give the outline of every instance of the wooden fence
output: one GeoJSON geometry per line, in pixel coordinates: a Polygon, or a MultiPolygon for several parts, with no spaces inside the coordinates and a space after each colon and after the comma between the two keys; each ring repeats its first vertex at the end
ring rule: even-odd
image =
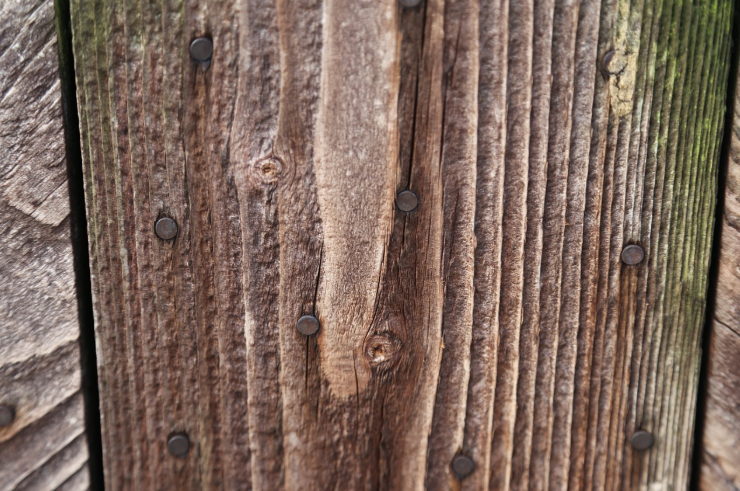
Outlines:
{"type": "Polygon", "coordinates": [[[740,490],[740,363],[737,248],[740,97],[735,121],[724,118],[735,77],[732,35],[735,10],[732,0],[238,0],[55,0],[0,0],[0,489],[103,489],[118,490],[438,489],[493,490],[740,490]]]}

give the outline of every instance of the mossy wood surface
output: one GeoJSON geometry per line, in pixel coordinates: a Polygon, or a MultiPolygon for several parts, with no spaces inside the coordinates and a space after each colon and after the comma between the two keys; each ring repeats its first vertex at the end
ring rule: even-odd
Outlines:
{"type": "Polygon", "coordinates": [[[96,319],[106,482],[110,490],[149,489],[357,489],[576,490],[686,489],[689,471],[703,317],[730,44],[732,2],[675,0],[525,1],[424,0],[418,8],[402,9],[396,0],[166,0],[154,3],[125,0],[71,0],[96,319]],[[204,36],[213,40],[213,59],[198,63],[188,56],[191,40],[204,36]],[[173,457],[165,449],[168,435],[186,432],[192,444],[186,457],[173,457]],[[162,242],[154,233],[154,221],[165,215],[178,221],[176,239],[162,242]],[[419,195],[419,208],[406,214],[394,207],[395,194],[407,188],[419,195]],[[656,444],[646,452],[633,451],[628,441],[637,428],[653,432],[656,444]],[[623,264],[619,255],[626,244],[641,244],[646,259],[636,267],[623,264]],[[458,452],[473,458],[476,469],[462,480],[449,465],[458,452]],[[297,318],[316,314],[322,330],[307,339],[295,329],[297,318]]]}

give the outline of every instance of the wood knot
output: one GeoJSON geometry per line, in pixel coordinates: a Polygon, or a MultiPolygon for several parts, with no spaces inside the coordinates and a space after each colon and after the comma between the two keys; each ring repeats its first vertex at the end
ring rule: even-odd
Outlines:
{"type": "Polygon", "coordinates": [[[398,358],[402,347],[402,342],[392,333],[388,332],[384,332],[373,335],[366,339],[364,353],[366,359],[372,369],[387,369],[394,365],[398,358]]]}
{"type": "Polygon", "coordinates": [[[259,183],[271,185],[275,184],[283,173],[283,165],[280,159],[274,156],[266,157],[259,160],[253,165],[252,174],[259,183]]]}

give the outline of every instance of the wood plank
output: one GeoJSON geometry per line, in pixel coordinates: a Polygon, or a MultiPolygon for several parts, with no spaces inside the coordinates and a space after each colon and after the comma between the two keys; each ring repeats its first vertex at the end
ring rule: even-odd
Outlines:
{"type": "Polygon", "coordinates": [[[701,447],[700,490],[734,491],[740,488],[740,470],[737,465],[736,450],[739,441],[737,428],[738,414],[737,394],[740,389],[737,364],[737,354],[740,349],[740,335],[715,319],[712,325],[710,337],[709,364],[705,419],[701,447]]]}
{"type": "Polygon", "coordinates": [[[394,0],[345,2],[338,0],[173,0],[155,5],[107,0],[74,0],[72,6],[100,363],[104,441],[126,450],[104,455],[110,489],[495,489],[499,490],[683,488],[687,478],[719,146],[727,71],[731,4],[689,0],[478,2],[467,0],[424,0],[418,7],[403,8],[394,0]],[[184,458],[166,454],[167,437],[176,432],[186,432],[192,445],[184,458]],[[204,62],[191,59],[187,46],[199,36],[213,41],[213,56],[204,62]],[[657,442],[648,452],[634,451],[628,441],[638,428],[652,432],[657,442]],[[176,238],[162,241],[154,233],[154,222],[165,215],[179,224],[176,238]],[[627,244],[641,244],[647,256],[639,265],[625,265],[619,256],[627,244]],[[406,213],[394,204],[397,194],[408,189],[419,197],[418,208],[406,213]],[[295,327],[303,315],[314,315],[322,325],[316,335],[305,337],[295,327]],[[473,459],[473,474],[461,476],[450,464],[460,454],[473,459]]]}
{"type": "Polygon", "coordinates": [[[54,5],[52,1],[30,2],[1,1],[0,6],[0,404],[14,409],[14,419],[0,429],[0,489],[56,489],[73,476],[79,474],[80,489],[86,489],[89,483],[87,467],[88,453],[83,405],[79,339],[80,334],[70,220],[70,208],[58,47],[54,5]]]}
{"type": "Polygon", "coordinates": [[[707,367],[701,444],[700,449],[699,490],[735,491],[740,489],[740,466],[737,460],[737,449],[740,439],[740,369],[738,362],[740,351],[740,278],[737,267],[737,258],[740,251],[740,91],[735,80],[735,93],[729,150],[725,180],[724,198],[720,225],[720,238],[717,279],[715,295],[714,316],[711,320],[707,358],[707,367]]]}

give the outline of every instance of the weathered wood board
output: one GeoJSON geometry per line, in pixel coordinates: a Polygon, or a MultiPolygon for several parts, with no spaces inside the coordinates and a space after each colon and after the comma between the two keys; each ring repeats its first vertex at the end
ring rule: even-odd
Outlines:
{"type": "Polygon", "coordinates": [[[711,328],[708,353],[701,450],[700,487],[701,491],[740,491],[740,394],[740,270],[738,266],[740,262],[740,90],[735,85],[734,111],[724,192],[724,202],[720,217],[721,237],[719,247],[718,272],[715,297],[714,316],[711,320],[711,328]]]}
{"type": "Polygon", "coordinates": [[[6,426],[0,426],[0,490],[21,490],[86,489],[89,484],[88,465],[88,446],[86,438],[78,338],[80,334],[74,272],[58,53],[53,1],[0,0],[0,405],[13,409],[14,419],[6,426]]]}
{"type": "Polygon", "coordinates": [[[494,489],[685,489],[688,477],[702,324],[730,43],[731,1],[524,1],[424,0],[419,7],[403,9],[395,0],[169,0],[152,4],[126,0],[71,0],[96,317],[106,474],[108,489],[494,489]],[[202,36],[213,41],[213,55],[206,61],[192,60],[187,47],[202,36]],[[656,443],[648,452],[632,450],[629,438],[638,428],[653,433],[656,443]],[[418,208],[406,214],[394,205],[396,194],[409,188],[419,196],[418,208]],[[165,216],[178,222],[177,237],[165,241],[155,235],[155,222],[165,216]],[[318,334],[305,338],[295,327],[301,315],[315,315],[322,324],[318,334]],[[179,458],[166,452],[169,436],[187,433],[190,451],[179,458]],[[476,469],[462,480],[449,464],[458,453],[471,457],[476,469]],[[626,244],[642,245],[645,261],[629,267],[619,257],[626,244]]]}

